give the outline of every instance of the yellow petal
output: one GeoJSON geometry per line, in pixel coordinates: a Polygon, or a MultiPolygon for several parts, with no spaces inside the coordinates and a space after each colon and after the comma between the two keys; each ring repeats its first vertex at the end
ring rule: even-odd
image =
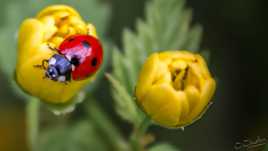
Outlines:
{"type": "Polygon", "coordinates": [[[166,126],[175,126],[180,118],[181,110],[182,104],[181,106],[182,100],[178,100],[177,95],[177,94],[170,85],[166,84],[162,84],[164,85],[156,85],[151,88],[146,94],[143,99],[142,104],[143,107],[146,113],[156,122],[161,125],[166,126]]]}
{"type": "Polygon", "coordinates": [[[189,119],[192,119],[199,118],[199,117],[203,112],[204,111],[205,111],[207,105],[209,105],[209,100],[210,102],[211,98],[215,91],[216,85],[215,81],[213,79],[209,79],[204,85],[202,88],[201,94],[200,95],[200,99],[198,103],[193,109],[193,110],[189,116],[189,119]]]}
{"type": "Polygon", "coordinates": [[[56,24],[55,21],[55,19],[53,17],[49,16],[42,18],[42,20],[40,20],[43,24],[44,31],[44,35],[43,40],[46,41],[50,39],[57,31],[58,30],[55,24],[56,24]]]}
{"type": "Polygon", "coordinates": [[[57,36],[53,38],[52,37],[50,44],[49,42],[49,46],[56,48],[58,48],[61,43],[63,42],[64,38],[57,36]]]}
{"type": "Polygon", "coordinates": [[[58,12],[66,12],[70,14],[75,16],[79,16],[80,17],[79,13],[71,7],[70,7],[66,5],[51,5],[53,6],[49,6],[41,11],[37,16],[37,18],[41,18],[47,16],[53,15],[53,13],[58,12]]]}
{"type": "Polygon", "coordinates": [[[19,31],[18,42],[18,60],[17,65],[20,66],[24,61],[29,59],[29,56],[31,56],[35,54],[36,53],[35,49],[39,47],[43,42],[44,31],[43,24],[39,21],[35,19],[28,19],[23,22],[19,31]]]}
{"type": "Polygon", "coordinates": [[[164,61],[165,60],[179,59],[184,60],[191,61],[195,60],[195,57],[190,52],[182,50],[181,49],[178,54],[178,51],[172,50],[174,51],[168,50],[168,51],[164,51],[160,53],[159,54],[159,59],[164,61]]]}
{"type": "Polygon", "coordinates": [[[94,36],[96,38],[98,38],[95,26],[92,24],[87,24],[88,32],[88,34],[94,36]]]}
{"type": "Polygon", "coordinates": [[[146,62],[141,70],[140,76],[139,77],[136,88],[136,95],[139,101],[142,101],[142,98],[145,94],[150,88],[154,82],[155,76],[157,76],[157,69],[159,61],[158,60],[158,55],[156,54],[152,54],[147,60],[146,62]]]}
{"type": "Polygon", "coordinates": [[[204,76],[211,77],[211,75],[209,71],[206,63],[202,56],[201,56],[197,54],[196,55],[197,60],[200,65],[201,66],[199,66],[201,71],[204,76]]]}

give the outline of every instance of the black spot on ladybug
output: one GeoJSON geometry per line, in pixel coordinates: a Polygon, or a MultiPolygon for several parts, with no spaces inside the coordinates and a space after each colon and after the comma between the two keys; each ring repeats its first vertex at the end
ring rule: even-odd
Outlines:
{"type": "Polygon", "coordinates": [[[80,63],[78,58],[76,57],[72,57],[70,63],[74,65],[74,66],[78,66],[80,63]]]}
{"type": "Polygon", "coordinates": [[[69,38],[68,41],[70,42],[74,41],[74,38],[69,38]]]}
{"type": "Polygon", "coordinates": [[[93,66],[96,66],[97,64],[97,59],[98,58],[94,57],[91,62],[92,67],[93,66]]]}
{"type": "Polygon", "coordinates": [[[84,47],[89,48],[90,46],[90,45],[87,41],[83,41],[81,42],[84,47]]]}

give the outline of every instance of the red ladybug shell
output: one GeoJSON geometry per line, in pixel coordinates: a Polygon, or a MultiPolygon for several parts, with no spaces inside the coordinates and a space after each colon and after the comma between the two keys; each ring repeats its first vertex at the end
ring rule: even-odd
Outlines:
{"type": "Polygon", "coordinates": [[[82,80],[88,77],[96,72],[100,66],[102,62],[103,56],[103,52],[102,47],[99,41],[95,37],[88,35],[74,35],[67,38],[60,44],[59,49],[59,53],[65,56],[69,61],[75,65],[75,67],[71,74],[73,80],[82,80]]]}

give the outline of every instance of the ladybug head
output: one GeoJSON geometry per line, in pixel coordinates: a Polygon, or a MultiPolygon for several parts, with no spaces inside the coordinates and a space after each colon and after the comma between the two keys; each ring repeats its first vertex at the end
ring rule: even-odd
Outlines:
{"type": "Polygon", "coordinates": [[[69,76],[71,72],[72,66],[72,64],[63,56],[58,54],[54,54],[48,61],[48,67],[46,69],[45,76],[52,80],[62,82],[66,82],[64,81],[69,80],[69,76]]]}
{"type": "Polygon", "coordinates": [[[59,74],[55,66],[53,66],[49,65],[47,69],[45,74],[46,76],[47,77],[53,80],[56,80],[59,76],[59,74]]]}

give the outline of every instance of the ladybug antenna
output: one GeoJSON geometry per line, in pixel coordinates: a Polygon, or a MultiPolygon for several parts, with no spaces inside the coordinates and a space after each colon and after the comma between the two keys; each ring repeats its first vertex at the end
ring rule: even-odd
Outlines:
{"type": "Polygon", "coordinates": [[[43,60],[41,65],[34,65],[35,68],[45,69],[44,70],[48,67],[46,65],[48,64],[48,60],[46,59],[43,60]]]}

